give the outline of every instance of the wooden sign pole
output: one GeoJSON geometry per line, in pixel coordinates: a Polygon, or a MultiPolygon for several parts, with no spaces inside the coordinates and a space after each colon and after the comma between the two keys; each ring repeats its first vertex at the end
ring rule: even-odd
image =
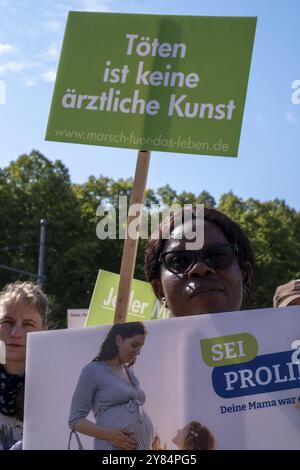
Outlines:
{"type": "MultiPolygon", "coordinates": [[[[128,216],[126,237],[123,250],[120,274],[120,280],[115,310],[114,323],[126,322],[130,296],[132,280],[134,275],[135,264],[139,237],[135,239],[130,238],[128,231],[128,229],[132,220],[136,220],[136,215],[132,216],[128,216]]],[[[137,204],[143,205],[146,187],[151,151],[139,151],[138,155],[136,168],[130,205],[137,204]]],[[[136,232],[140,233],[140,229],[142,214],[142,210],[139,216],[139,223],[136,232]]]]}

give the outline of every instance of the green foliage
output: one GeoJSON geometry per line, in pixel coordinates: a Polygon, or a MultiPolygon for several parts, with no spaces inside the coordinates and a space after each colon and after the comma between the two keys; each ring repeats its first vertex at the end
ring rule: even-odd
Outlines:
{"type": "Polygon", "coordinates": [[[246,306],[259,308],[272,306],[272,297],[277,286],[300,276],[300,214],[286,205],[285,201],[276,199],[272,201],[264,202],[251,198],[244,201],[230,192],[221,196],[218,208],[240,224],[247,234],[251,242],[256,259],[256,267],[255,284],[253,293],[246,306]]]}
{"type": "MultiPolygon", "coordinates": [[[[96,235],[96,226],[101,219],[97,213],[97,207],[117,207],[119,195],[126,196],[128,207],[133,185],[132,178],[115,180],[102,176],[91,176],[84,184],[72,184],[67,168],[59,161],[52,162],[36,150],[27,155],[23,155],[0,172],[0,263],[34,273],[37,273],[39,242],[40,219],[47,219],[45,270],[47,278],[45,288],[52,301],[51,325],[57,327],[66,327],[66,308],[83,308],[89,305],[92,292],[99,268],[119,273],[123,246],[123,240],[99,240],[96,235]]],[[[255,291],[244,307],[267,307],[272,305],[272,298],[276,286],[291,279],[300,277],[300,214],[281,200],[263,202],[251,198],[244,201],[230,192],[221,196],[218,207],[243,227],[251,240],[257,263],[255,291]]],[[[153,204],[162,205],[202,203],[210,207],[217,207],[215,199],[205,189],[197,195],[184,191],[179,194],[167,184],[155,190],[146,189],[145,206],[148,211],[153,204]]],[[[143,279],[143,261],[145,241],[140,240],[134,277],[143,279]]],[[[8,282],[28,277],[0,269],[0,289],[8,282]]],[[[118,221],[118,210],[115,219],[118,221]]]]}

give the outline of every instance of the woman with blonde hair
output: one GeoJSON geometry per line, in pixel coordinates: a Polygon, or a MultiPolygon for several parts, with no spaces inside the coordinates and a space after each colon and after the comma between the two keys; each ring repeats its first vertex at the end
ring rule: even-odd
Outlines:
{"type": "Polygon", "coordinates": [[[7,450],[17,441],[21,439],[22,435],[22,414],[24,391],[27,334],[31,332],[40,331],[45,329],[48,306],[47,298],[38,285],[31,282],[16,282],[7,285],[0,293],[0,345],[2,354],[0,356],[0,450],[7,450]]]}

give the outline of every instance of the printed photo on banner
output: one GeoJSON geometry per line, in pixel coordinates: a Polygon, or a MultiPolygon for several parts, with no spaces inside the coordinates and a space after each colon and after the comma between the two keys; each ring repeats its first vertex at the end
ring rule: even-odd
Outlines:
{"type": "Polygon", "coordinates": [[[294,307],[236,312],[120,324],[38,333],[29,337],[27,372],[24,437],[24,449],[67,449],[71,438],[70,448],[97,449],[193,449],[300,449],[300,349],[295,346],[300,336],[299,324],[300,306],[294,307]]]}

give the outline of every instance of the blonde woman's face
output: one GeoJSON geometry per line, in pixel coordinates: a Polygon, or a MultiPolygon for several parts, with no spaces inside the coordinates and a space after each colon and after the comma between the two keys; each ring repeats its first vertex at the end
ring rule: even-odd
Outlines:
{"type": "Polygon", "coordinates": [[[27,333],[42,330],[42,318],[38,311],[33,307],[21,301],[9,305],[4,309],[0,310],[0,339],[5,343],[6,349],[6,362],[13,361],[25,361],[26,355],[26,351],[27,333]]]}

